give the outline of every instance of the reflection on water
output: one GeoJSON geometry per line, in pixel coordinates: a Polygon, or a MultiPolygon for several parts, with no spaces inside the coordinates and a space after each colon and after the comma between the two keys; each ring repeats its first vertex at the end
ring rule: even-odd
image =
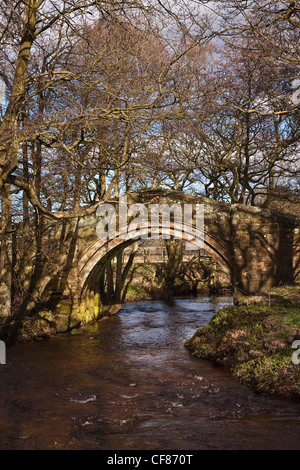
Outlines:
{"type": "Polygon", "coordinates": [[[213,314],[222,306],[231,303],[231,298],[215,298],[176,299],[171,303],[149,301],[127,304],[118,315],[100,322],[81,334],[54,338],[42,343],[15,345],[7,350],[7,366],[0,366],[1,382],[0,411],[0,449],[104,449],[111,450],[134,449],[164,450],[227,449],[300,449],[298,436],[300,403],[267,398],[254,394],[246,387],[239,385],[226,370],[216,367],[209,362],[194,358],[184,347],[184,341],[193,334],[197,327],[208,323],[213,314]]]}

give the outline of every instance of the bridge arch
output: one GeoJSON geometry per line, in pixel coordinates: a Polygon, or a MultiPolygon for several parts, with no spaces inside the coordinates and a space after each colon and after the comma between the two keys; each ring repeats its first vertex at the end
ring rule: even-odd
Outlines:
{"type": "MultiPolygon", "coordinates": [[[[203,244],[202,248],[213,258],[230,277],[234,290],[247,294],[268,292],[271,288],[280,283],[292,283],[299,276],[300,256],[300,221],[298,217],[240,204],[228,204],[203,197],[179,192],[157,190],[128,194],[128,207],[132,204],[167,204],[171,207],[174,203],[195,205],[202,204],[204,208],[204,224],[202,236],[203,244]]],[[[99,239],[96,232],[97,217],[94,213],[79,220],[76,237],[76,252],[70,269],[66,274],[66,287],[62,294],[66,309],[75,317],[87,322],[93,318],[101,316],[92,287],[93,282],[100,274],[108,260],[116,256],[119,251],[135,242],[136,238],[126,238],[128,226],[120,227],[114,237],[106,241],[99,239]],[[89,309],[85,308],[88,301],[89,309]]],[[[160,222],[159,233],[160,237],[171,234],[188,242],[193,242],[195,220],[190,226],[177,226],[175,216],[172,222],[165,226],[160,222]]],[[[115,200],[110,202],[117,205],[119,201],[115,200]]],[[[148,238],[152,238],[148,232],[148,238]]]]}
{"type": "MultiPolygon", "coordinates": [[[[81,258],[79,264],[79,276],[80,280],[79,289],[82,290],[91,272],[97,264],[104,266],[108,259],[112,259],[118,252],[134,243],[140,238],[131,238],[125,239],[127,232],[127,227],[121,227],[116,237],[105,242],[101,240],[95,240],[87,249],[81,258]]],[[[214,236],[208,233],[204,229],[203,236],[203,242],[202,247],[214,260],[218,262],[224,271],[228,274],[232,275],[232,263],[231,254],[227,246],[214,236]]],[[[194,237],[194,226],[177,226],[172,223],[170,225],[160,226],[160,237],[167,236],[171,228],[171,236],[179,238],[186,242],[191,243],[194,237]]]]}
{"type": "MultiPolygon", "coordinates": [[[[108,261],[112,259],[121,251],[136,242],[145,239],[151,239],[149,231],[148,236],[131,238],[131,233],[127,231],[127,226],[120,227],[115,237],[106,241],[99,239],[93,241],[86,249],[80,259],[78,266],[78,277],[79,281],[78,286],[80,308],[84,310],[94,308],[95,317],[99,315],[99,308],[100,298],[95,301],[94,296],[100,296],[92,290],[95,279],[99,279],[108,261]]],[[[202,248],[216,261],[232,281],[233,278],[233,268],[230,250],[223,242],[219,240],[213,235],[208,233],[204,230],[202,234],[202,241],[201,246],[195,244],[195,250],[202,248]]],[[[188,243],[192,243],[195,238],[195,225],[180,225],[171,222],[170,224],[160,224],[159,228],[159,238],[169,237],[169,235],[188,243]]]]}

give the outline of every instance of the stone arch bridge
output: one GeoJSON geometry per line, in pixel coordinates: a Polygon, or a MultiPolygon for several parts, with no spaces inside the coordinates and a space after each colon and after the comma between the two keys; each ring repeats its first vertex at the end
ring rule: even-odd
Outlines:
{"type": "MultiPolygon", "coordinates": [[[[127,205],[142,204],[146,207],[156,204],[179,205],[200,205],[204,207],[203,247],[230,277],[234,289],[246,294],[267,292],[273,287],[282,283],[292,283],[299,277],[300,267],[300,218],[294,216],[239,204],[231,204],[223,203],[206,198],[173,191],[158,190],[127,194],[127,205]]],[[[96,214],[82,218],[78,221],[76,240],[72,262],[64,276],[65,280],[62,299],[57,308],[69,311],[73,316],[82,320],[89,320],[101,317],[102,309],[97,282],[107,260],[111,259],[121,250],[133,243],[134,239],[124,239],[124,228],[118,227],[115,237],[106,241],[101,240],[97,234],[97,226],[99,219],[96,214]]],[[[182,232],[182,238],[188,242],[193,238],[191,227],[187,227],[185,232],[182,232]]],[[[175,220],[171,218],[171,235],[178,235],[175,220]]],[[[168,236],[168,227],[160,224],[160,236],[168,236]]],[[[119,201],[111,201],[116,207],[119,201]]],[[[194,217],[191,226],[196,223],[194,217]]]]}
{"type": "MultiPolygon", "coordinates": [[[[138,204],[149,209],[155,206],[182,207],[199,205],[204,208],[204,221],[201,233],[204,248],[230,277],[233,288],[243,293],[262,293],[281,283],[291,283],[300,278],[300,217],[237,204],[231,205],[206,198],[168,190],[150,190],[127,194],[128,207],[138,204]]],[[[123,236],[127,229],[128,219],[118,226],[114,237],[107,240],[100,239],[97,230],[100,219],[95,211],[93,215],[68,220],[46,221],[43,232],[43,265],[38,265],[38,270],[30,265],[30,259],[34,259],[34,248],[29,246],[27,257],[23,279],[23,291],[29,290],[30,298],[39,299],[39,305],[45,305],[69,316],[72,321],[86,323],[103,316],[103,308],[100,297],[100,277],[107,262],[136,240],[132,238],[127,239],[123,236]],[[34,288],[32,281],[33,273],[35,277],[34,288]]],[[[169,218],[169,224],[160,220],[159,236],[178,235],[188,242],[193,240],[196,221],[195,212],[182,231],[177,217],[169,218]]],[[[6,279],[0,290],[0,302],[4,315],[10,316],[10,296],[6,279]]],[[[118,214],[119,200],[110,201],[110,207],[116,207],[117,220],[121,216],[118,214]]],[[[34,225],[26,229],[30,246],[30,230],[34,239],[34,225]]],[[[28,312],[34,307],[29,302],[26,306],[28,312]]],[[[14,238],[18,239],[18,229],[14,238]]],[[[19,238],[23,244],[22,233],[19,238]]],[[[17,241],[15,252],[18,253],[17,241]]]]}

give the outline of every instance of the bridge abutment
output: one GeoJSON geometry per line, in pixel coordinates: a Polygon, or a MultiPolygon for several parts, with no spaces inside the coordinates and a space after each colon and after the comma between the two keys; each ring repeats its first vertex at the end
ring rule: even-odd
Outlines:
{"type": "Polygon", "coordinates": [[[296,280],[295,274],[295,270],[297,262],[295,259],[295,235],[297,228],[294,218],[287,215],[280,215],[258,208],[237,205],[233,205],[231,214],[233,262],[234,270],[234,287],[244,293],[265,293],[277,285],[291,283],[296,280]]]}

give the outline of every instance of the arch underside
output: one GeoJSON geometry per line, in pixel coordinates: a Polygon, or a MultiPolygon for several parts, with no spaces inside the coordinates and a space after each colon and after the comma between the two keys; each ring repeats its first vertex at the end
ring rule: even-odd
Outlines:
{"type": "MultiPolygon", "coordinates": [[[[104,269],[107,262],[115,257],[121,251],[139,240],[148,239],[147,234],[142,238],[138,237],[125,239],[126,230],[120,230],[116,237],[105,242],[98,239],[87,249],[81,260],[79,271],[79,289],[82,293],[89,281],[90,276],[100,276],[104,269]]],[[[184,231],[180,226],[178,230],[174,224],[170,227],[161,227],[157,238],[162,238],[170,235],[189,243],[198,242],[197,249],[202,248],[218,263],[225,273],[229,275],[231,280],[233,275],[233,269],[230,251],[228,247],[213,236],[205,231],[201,232],[201,240],[198,232],[197,241],[195,238],[195,228],[186,226],[184,231]]]]}

